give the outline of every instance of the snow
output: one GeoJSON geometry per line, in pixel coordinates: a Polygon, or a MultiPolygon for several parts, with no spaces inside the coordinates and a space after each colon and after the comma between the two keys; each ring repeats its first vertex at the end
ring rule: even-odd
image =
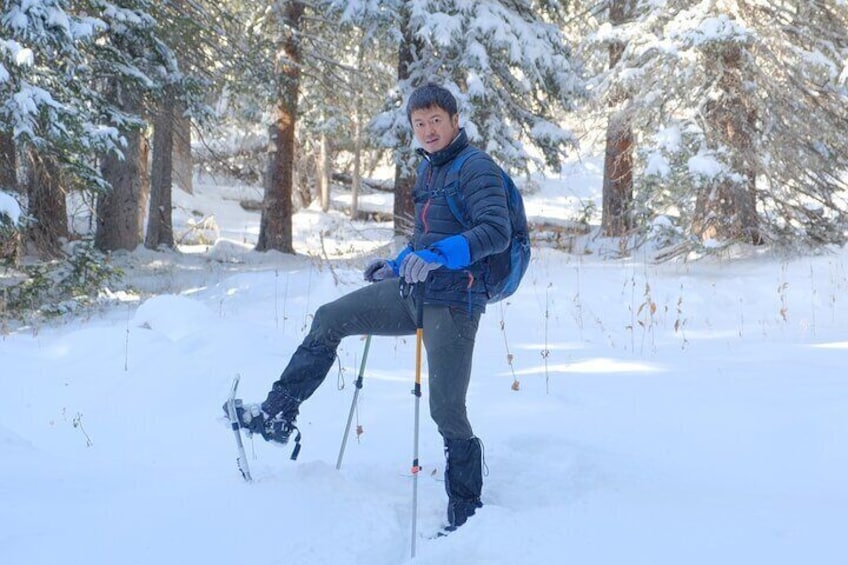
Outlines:
{"type": "Polygon", "coordinates": [[[693,175],[699,175],[708,178],[714,178],[728,171],[726,167],[712,155],[704,151],[689,158],[687,162],[689,172],[693,175]]]}
{"type": "Polygon", "coordinates": [[[32,66],[34,61],[34,56],[32,50],[28,48],[22,48],[14,53],[14,62],[19,66],[32,66]]]}
{"type": "Polygon", "coordinates": [[[448,13],[436,12],[426,16],[426,22],[417,33],[418,37],[422,39],[432,35],[434,43],[444,47],[449,46],[452,42],[454,37],[460,33],[460,21],[448,13]]]}
{"type": "Polygon", "coordinates": [[[71,34],[71,22],[64,10],[53,8],[48,10],[45,19],[45,24],[53,29],[58,28],[70,36],[71,34]]]}
{"type": "Polygon", "coordinates": [[[664,177],[670,175],[671,169],[668,160],[661,154],[657,152],[652,152],[647,156],[646,161],[645,174],[649,176],[657,176],[664,177]]]}
{"type": "Polygon", "coordinates": [[[821,74],[823,79],[827,81],[836,81],[839,75],[839,69],[836,62],[827,57],[823,52],[817,49],[813,50],[805,50],[798,47],[797,52],[800,61],[806,66],[812,68],[807,71],[812,71],[821,74]]]}
{"type": "Polygon", "coordinates": [[[725,14],[714,16],[705,14],[699,6],[690,10],[686,10],[677,15],[667,28],[670,37],[688,42],[695,46],[702,46],[706,44],[718,42],[748,42],[754,32],[738,21],[729,17],[725,14]]]}
{"type": "MultiPolygon", "coordinates": [[[[335,467],[364,345],[360,337],[346,339],[327,381],[302,407],[303,451],[294,463],[289,450],[258,441],[246,444],[255,483],[244,484],[236,468],[233,436],[221,418],[221,405],[237,372],[245,399],[261,400],[303,336],[317,306],[363,284],[360,270],[370,257],[392,253],[391,225],[347,221],[340,213],[305,209],[294,220],[296,256],[252,252],[260,215],[242,210],[237,201],[259,189],[198,181],[195,195],[175,194],[176,207],[214,217],[222,238],[211,247],[195,246],[178,253],[139,252],[116,257],[137,289],[158,291],[81,318],[8,332],[0,341],[0,501],[0,563],[169,564],[201,563],[420,564],[650,563],[655,564],[844,564],[844,525],[848,519],[848,414],[847,410],[848,252],[839,248],[816,257],[782,258],[764,250],[724,249],[725,256],[656,264],[641,256],[611,259],[618,244],[589,236],[580,255],[538,247],[523,286],[509,302],[491,307],[481,322],[469,399],[470,420],[484,443],[488,470],[480,513],[447,539],[417,539],[417,558],[410,560],[413,414],[414,338],[375,338],[371,345],[356,420],[365,433],[349,439],[341,470],[335,467]]],[[[527,211],[565,220],[577,214],[583,198],[600,199],[599,158],[570,163],[561,179],[532,179],[538,188],[527,195],[527,211]]],[[[422,401],[418,530],[427,535],[443,524],[442,441],[427,414],[426,378],[422,401]]]]}
{"type": "Polygon", "coordinates": [[[41,111],[62,108],[61,104],[54,99],[50,93],[46,90],[23,81],[12,97],[11,105],[13,109],[13,134],[15,138],[25,135],[35,136],[35,121],[41,111]]]}
{"type": "Polygon", "coordinates": [[[682,134],[678,125],[673,125],[661,129],[654,135],[655,144],[660,148],[670,153],[678,152],[682,149],[681,146],[682,134]]]}
{"type": "Polygon", "coordinates": [[[21,10],[16,7],[12,6],[11,11],[3,17],[3,21],[10,29],[17,30],[25,30],[29,24],[29,20],[22,10],[21,10]]]}
{"type": "Polygon", "coordinates": [[[0,220],[4,217],[10,221],[11,225],[17,225],[20,220],[22,213],[20,206],[15,198],[12,194],[0,190],[0,220]]]}

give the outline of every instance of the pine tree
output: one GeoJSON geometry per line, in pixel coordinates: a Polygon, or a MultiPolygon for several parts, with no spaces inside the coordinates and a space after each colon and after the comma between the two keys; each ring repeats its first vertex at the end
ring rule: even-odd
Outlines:
{"type": "Polygon", "coordinates": [[[92,151],[113,149],[118,141],[115,131],[100,126],[97,98],[89,86],[94,80],[86,53],[103,27],[103,21],[91,17],[75,15],[70,11],[70,2],[61,0],[22,1],[8,0],[0,20],[0,102],[0,119],[8,150],[27,157],[23,162],[28,168],[29,216],[34,218],[28,233],[37,250],[50,255],[58,255],[62,238],[68,235],[64,200],[66,193],[81,187],[98,185],[101,179],[90,158],[92,151]]]}
{"type": "MultiPolygon", "coordinates": [[[[387,83],[382,76],[377,81],[371,65],[357,66],[356,54],[362,47],[376,45],[376,39],[364,31],[354,34],[349,19],[345,20],[345,6],[331,1],[297,2],[280,0],[267,7],[231,4],[243,26],[238,35],[239,49],[238,64],[230,72],[229,91],[234,111],[244,123],[268,123],[269,159],[265,181],[265,193],[258,249],[274,249],[291,252],[291,216],[294,210],[293,197],[303,206],[313,199],[310,190],[311,180],[330,175],[329,167],[317,167],[308,157],[320,152],[323,145],[328,164],[342,147],[355,153],[356,137],[350,134],[357,128],[357,115],[368,114],[370,101],[378,100],[374,86],[387,83]],[[360,98],[355,94],[367,90],[367,95],[360,98]]],[[[330,196],[325,193],[325,207],[330,196]]]]}
{"type": "Polygon", "coordinates": [[[109,188],[99,194],[97,202],[97,220],[95,242],[100,251],[133,250],[143,241],[143,220],[150,192],[148,163],[149,145],[143,131],[150,97],[161,88],[167,73],[172,70],[170,53],[156,35],[156,21],[149,13],[149,3],[145,0],[132,0],[119,7],[103,0],[91,0],[91,7],[105,20],[106,28],[91,54],[99,76],[105,77],[101,84],[102,109],[106,114],[110,123],[119,131],[123,142],[120,152],[113,151],[100,155],[101,173],[109,188]]]}
{"type": "MultiPolygon", "coordinates": [[[[378,14],[363,12],[363,5],[347,2],[330,5],[324,17],[312,21],[306,33],[312,40],[308,46],[311,52],[304,55],[323,62],[312,72],[305,73],[301,87],[304,94],[301,117],[302,145],[319,145],[320,153],[326,155],[325,161],[350,173],[352,185],[351,216],[356,217],[358,213],[358,198],[363,176],[375,160],[366,158],[367,153],[378,157],[382,148],[376,146],[368,136],[367,125],[382,106],[384,93],[390,89],[396,80],[391,70],[395,60],[394,53],[389,49],[391,32],[386,19],[378,14]]],[[[330,166],[319,167],[322,191],[322,210],[329,207],[329,194],[330,166]]]]}
{"type": "Polygon", "coordinates": [[[274,250],[293,254],[292,225],[292,190],[294,178],[295,148],[295,136],[298,114],[298,103],[302,60],[301,27],[305,9],[304,3],[296,1],[275,3],[271,10],[273,24],[279,27],[281,49],[276,58],[276,89],[273,121],[269,128],[270,147],[269,152],[271,156],[268,169],[257,250],[261,251],[274,250]]]}
{"type": "Polygon", "coordinates": [[[105,78],[100,81],[101,111],[112,126],[120,132],[125,143],[120,152],[101,155],[101,171],[110,187],[99,195],[98,201],[96,241],[101,250],[134,249],[143,239],[143,221],[150,192],[150,177],[147,170],[149,145],[142,129],[160,116],[159,148],[153,151],[167,151],[168,155],[156,155],[154,161],[157,166],[153,176],[158,184],[151,203],[154,209],[150,216],[153,225],[147,246],[173,246],[170,195],[171,190],[173,131],[163,131],[171,127],[178,102],[189,111],[195,112],[203,105],[197,102],[201,83],[196,65],[188,72],[181,71],[173,45],[187,46],[192,42],[179,38],[189,30],[187,22],[193,22],[191,29],[202,29],[193,16],[205,15],[196,4],[190,14],[180,13],[180,3],[155,3],[148,0],[127,0],[118,5],[101,0],[88,0],[90,12],[100,15],[106,28],[94,44],[90,55],[96,76],[105,78]]]}
{"type": "MultiPolygon", "coordinates": [[[[605,236],[626,236],[634,226],[633,209],[633,134],[629,115],[620,109],[628,107],[628,94],[624,91],[620,90],[609,97],[610,113],[606,127],[606,140],[604,156],[604,172],[602,192],[602,212],[601,229],[605,236]]],[[[609,5],[609,23],[614,26],[628,23],[635,13],[636,0],[610,0],[609,5]]],[[[623,55],[626,44],[620,40],[609,42],[609,66],[614,69],[623,55]]]]}
{"type": "Polygon", "coordinates": [[[168,64],[168,71],[161,76],[161,88],[152,91],[148,113],[152,115],[153,135],[150,183],[150,203],[144,245],[149,248],[173,248],[175,244],[172,216],[172,193],[175,185],[188,192],[192,191],[192,159],[190,146],[192,117],[197,124],[209,119],[210,113],[202,98],[215,78],[213,53],[221,55],[225,50],[216,20],[228,17],[217,6],[182,0],[175,0],[171,2],[151,4],[151,14],[157,22],[157,34],[170,48],[162,51],[162,57],[168,64]]]}
{"type": "Polygon", "coordinates": [[[581,82],[573,66],[570,50],[560,28],[564,14],[563,4],[558,2],[523,2],[490,0],[472,3],[455,0],[397,0],[385,2],[358,2],[360,12],[367,15],[377,14],[397,30],[398,58],[397,86],[388,92],[384,111],[373,121],[372,129],[382,145],[394,149],[396,168],[395,221],[398,234],[398,222],[412,214],[412,203],[408,193],[416,164],[404,101],[414,88],[430,81],[439,81],[457,95],[463,124],[473,143],[481,146],[507,167],[529,169],[533,167],[558,169],[566,150],[575,144],[574,136],[560,125],[564,113],[572,108],[581,91],[581,82]]]}
{"type": "Polygon", "coordinates": [[[771,2],[764,0],[666,0],[640,3],[634,22],[614,28],[604,24],[592,38],[602,44],[620,40],[627,45],[617,65],[597,81],[598,91],[610,94],[624,88],[630,99],[624,110],[640,142],[635,169],[637,196],[645,222],[661,214],[673,219],[680,239],[692,242],[843,242],[846,237],[845,179],[841,172],[848,166],[848,93],[844,63],[848,54],[848,4],[834,0],[771,2]]]}

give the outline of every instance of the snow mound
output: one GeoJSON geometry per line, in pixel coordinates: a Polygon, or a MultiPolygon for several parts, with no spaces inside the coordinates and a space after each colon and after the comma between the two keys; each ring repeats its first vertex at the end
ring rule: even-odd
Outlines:
{"type": "Polygon", "coordinates": [[[253,251],[252,247],[225,239],[218,239],[208,251],[207,254],[209,258],[221,262],[245,262],[253,251]]]}
{"type": "Polygon", "coordinates": [[[201,303],[186,297],[173,295],[162,295],[147,300],[138,309],[133,320],[135,326],[153,330],[164,335],[173,341],[177,341],[208,328],[215,318],[214,313],[201,303]]]}

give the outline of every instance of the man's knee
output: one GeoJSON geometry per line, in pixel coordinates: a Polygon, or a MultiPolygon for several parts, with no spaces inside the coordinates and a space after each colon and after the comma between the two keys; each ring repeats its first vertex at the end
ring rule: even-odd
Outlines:
{"type": "Polygon", "coordinates": [[[308,338],[312,343],[316,342],[332,348],[335,348],[341,340],[334,328],[337,324],[334,321],[335,317],[334,312],[333,303],[328,303],[319,307],[314,313],[308,338]]]}

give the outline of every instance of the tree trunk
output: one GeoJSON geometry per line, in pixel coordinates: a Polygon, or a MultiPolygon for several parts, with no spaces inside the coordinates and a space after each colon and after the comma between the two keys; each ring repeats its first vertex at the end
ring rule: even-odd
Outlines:
{"type": "Polygon", "coordinates": [[[12,135],[5,132],[0,132],[0,190],[15,192],[18,190],[17,177],[17,168],[16,145],[12,135]]]}
{"type": "MultiPolygon", "coordinates": [[[[354,87],[353,144],[353,169],[351,191],[351,204],[350,217],[356,220],[359,216],[359,200],[362,184],[362,174],[363,130],[362,126],[363,118],[363,91],[364,85],[362,81],[353,79],[352,83],[354,87]]],[[[356,57],[358,70],[363,70],[365,50],[364,45],[365,37],[360,34],[360,40],[357,46],[356,57]]]]}
{"type": "Polygon", "coordinates": [[[172,178],[174,186],[189,194],[193,194],[193,162],[191,148],[191,119],[184,115],[185,108],[182,102],[176,102],[174,116],[173,157],[172,178]]]}
{"type": "Polygon", "coordinates": [[[301,56],[299,33],[304,10],[304,2],[292,1],[285,4],[283,18],[283,51],[278,62],[278,99],[275,121],[269,128],[270,145],[270,159],[258,240],[256,249],[260,251],[276,250],[286,253],[293,253],[292,228],[292,193],[294,173],[295,131],[296,125],[301,56]]]}
{"type": "MultiPolygon", "coordinates": [[[[191,147],[191,135],[192,119],[185,114],[187,109],[184,101],[176,100],[174,108],[174,125],[172,159],[172,184],[174,189],[179,189],[189,194],[193,194],[193,163],[191,147]]],[[[191,45],[180,49],[176,49],[177,62],[179,69],[190,71],[200,65],[202,46],[189,41],[191,45]]],[[[190,0],[170,0],[177,13],[187,16],[197,13],[199,6],[190,0]]]]}
{"type": "Polygon", "coordinates": [[[708,53],[713,60],[709,68],[717,69],[719,75],[716,83],[721,95],[705,106],[704,114],[708,140],[715,145],[729,148],[729,173],[703,187],[696,199],[695,214],[693,220],[693,233],[704,241],[712,239],[722,241],[740,240],[755,244],[762,243],[758,222],[755,187],[756,177],[754,147],[756,114],[746,100],[744,89],[745,75],[743,61],[745,47],[737,43],[728,43],[708,53]]]}
{"type": "Polygon", "coordinates": [[[172,180],[175,130],[176,100],[172,87],[166,87],[164,98],[159,104],[153,126],[153,150],[149,209],[146,235],[144,243],[146,248],[155,249],[162,247],[171,248],[175,247],[172,220],[172,180]]]}
{"type": "Polygon", "coordinates": [[[627,235],[634,225],[632,213],[633,209],[633,138],[629,119],[619,112],[610,117],[607,128],[604,173],[602,192],[602,229],[605,236],[618,237],[627,235]]]}
{"type": "MultiPolygon", "coordinates": [[[[604,171],[602,194],[602,230],[605,235],[611,237],[625,236],[633,227],[632,209],[633,205],[633,136],[629,118],[621,107],[627,104],[628,97],[625,93],[617,92],[611,96],[610,103],[611,108],[620,108],[612,111],[607,126],[604,171]]],[[[609,16],[611,25],[621,25],[633,14],[631,0],[611,0],[609,10],[609,16]]],[[[616,42],[609,46],[610,69],[614,67],[620,59],[625,47],[624,43],[616,42]]]]}
{"type": "MultiPolygon", "coordinates": [[[[108,191],[98,197],[96,208],[97,221],[95,244],[101,251],[124,250],[134,250],[142,240],[142,229],[146,200],[149,193],[149,184],[147,158],[149,149],[140,129],[134,128],[120,131],[126,142],[123,158],[111,152],[101,158],[101,174],[111,187],[108,191]]],[[[130,115],[137,116],[141,114],[141,100],[140,95],[129,90],[120,91],[120,85],[113,85],[112,98],[117,106],[130,115]]]]}
{"type": "Polygon", "coordinates": [[[61,240],[69,236],[66,197],[66,193],[62,185],[59,165],[55,157],[48,154],[41,154],[33,147],[27,147],[27,163],[28,169],[27,182],[28,214],[33,218],[27,230],[27,241],[32,244],[39,254],[49,257],[61,256],[61,240]]]}
{"type": "MultiPolygon", "coordinates": [[[[412,192],[415,179],[414,174],[401,164],[411,155],[403,149],[410,145],[402,141],[395,170],[394,205],[393,204],[394,231],[395,235],[409,236],[414,228],[414,204],[412,192]]],[[[401,30],[402,38],[399,48],[398,66],[397,70],[398,82],[402,84],[408,80],[411,75],[411,67],[416,60],[417,44],[411,28],[408,8],[404,7],[401,23],[401,30]]]]}
{"type": "Polygon", "coordinates": [[[147,159],[149,148],[140,131],[134,130],[123,134],[127,142],[123,159],[113,153],[104,156],[101,165],[101,173],[112,188],[99,197],[97,203],[97,225],[95,239],[95,246],[102,251],[122,250],[134,250],[142,240],[143,211],[149,190],[149,184],[147,159]]]}
{"type": "Polygon", "coordinates": [[[362,124],[361,126],[362,119],[361,108],[357,102],[354,120],[354,131],[353,172],[351,194],[351,219],[357,219],[359,215],[359,196],[361,191],[362,181],[362,124]]]}
{"type": "Polygon", "coordinates": [[[329,140],[326,132],[322,131],[320,136],[319,161],[317,169],[318,169],[320,196],[321,208],[323,212],[328,212],[330,208],[330,179],[331,173],[329,140]]]}

